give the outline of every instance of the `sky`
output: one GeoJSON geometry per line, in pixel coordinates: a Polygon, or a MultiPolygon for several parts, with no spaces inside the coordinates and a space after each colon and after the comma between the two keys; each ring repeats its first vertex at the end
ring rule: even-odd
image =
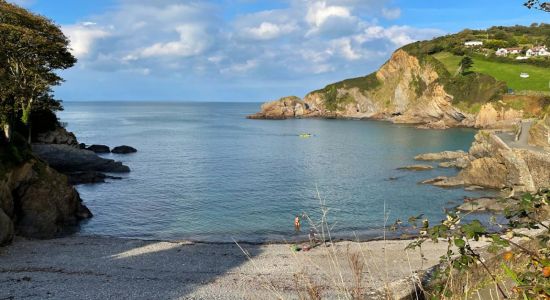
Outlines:
{"type": "Polygon", "coordinates": [[[113,101],[117,100],[140,101],[247,101],[258,102],[277,99],[283,96],[294,95],[302,97],[310,91],[321,88],[330,83],[352,77],[364,76],[374,71],[384,63],[397,48],[414,41],[428,39],[467,28],[482,29],[495,25],[528,25],[535,22],[550,23],[550,14],[524,8],[521,0],[480,1],[390,0],[206,0],[196,1],[174,0],[102,0],[86,1],[64,0],[8,0],[54,20],[71,40],[71,51],[79,60],[73,68],[60,72],[67,82],[55,89],[56,97],[66,101],[113,101]]]}

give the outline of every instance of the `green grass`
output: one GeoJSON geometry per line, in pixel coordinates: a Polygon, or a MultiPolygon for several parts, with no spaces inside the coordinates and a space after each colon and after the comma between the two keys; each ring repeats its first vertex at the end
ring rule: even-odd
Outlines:
{"type": "MultiPolygon", "coordinates": [[[[489,75],[499,80],[507,83],[508,87],[518,91],[528,90],[537,91],[550,91],[550,69],[524,64],[511,64],[488,61],[480,58],[474,57],[474,64],[472,71],[489,75]],[[530,77],[528,78],[522,78],[518,75],[523,72],[529,73],[530,77]]],[[[442,52],[432,55],[446,66],[447,70],[453,75],[456,74],[461,57],[460,56],[456,56],[448,52],[442,52]]]]}

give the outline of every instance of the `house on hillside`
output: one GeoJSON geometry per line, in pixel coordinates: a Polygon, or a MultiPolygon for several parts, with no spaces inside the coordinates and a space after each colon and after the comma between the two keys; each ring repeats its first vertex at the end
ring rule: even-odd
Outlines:
{"type": "Polygon", "coordinates": [[[520,54],[522,52],[522,48],[515,47],[517,48],[506,48],[506,49],[508,52],[508,54],[520,54]]]}
{"type": "Polygon", "coordinates": [[[468,41],[463,44],[467,47],[474,47],[483,46],[483,42],[481,41],[468,41]]]}
{"type": "Polygon", "coordinates": [[[544,46],[538,46],[531,48],[526,51],[526,55],[527,57],[538,56],[550,56],[550,52],[548,51],[547,47],[543,45],[544,46]]]}
{"type": "Polygon", "coordinates": [[[504,48],[500,48],[494,53],[498,56],[507,56],[509,52],[508,51],[508,50],[504,48]]]}
{"type": "Polygon", "coordinates": [[[511,54],[514,55],[521,54],[522,52],[522,48],[517,47],[515,48],[500,48],[494,53],[498,56],[507,56],[511,54]]]}

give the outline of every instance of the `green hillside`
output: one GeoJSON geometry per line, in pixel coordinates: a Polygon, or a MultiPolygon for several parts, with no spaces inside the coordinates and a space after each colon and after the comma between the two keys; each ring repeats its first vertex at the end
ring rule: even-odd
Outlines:
{"type": "MultiPolygon", "coordinates": [[[[508,87],[514,90],[519,91],[529,90],[534,91],[546,91],[550,92],[550,68],[540,67],[528,64],[516,64],[499,62],[483,59],[477,56],[473,56],[474,63],[472,71],[489,75],[499,80],[507,83],[508,87]],[[519,74],[524,72],[530,74],[530,78],[521,78],[519,74]]],[[[454,55],[448,52],[440,52],[432,55],[437,59],[444,64],[451,75],[457,73],[459,63],[463,56],[454,55]]]]}
{"type": "Polygon", "coordinates": [[[527,50],[539,46],[546,46],[550,48],[550,24],[539,24],[535,23],[530,26],[513,26],[509,27],[497,26],[484,30],[464,30],[458,33],[440,37],[427,41],[420,41],[404,46],[403,50],[417,57],[423,62],[430,58],[436,58],[445,66],[450,74],[440,74],[445,80],[462,76],[457,71],[459,62],[465,55],[474,59],[474,65],[470,71],[488,75],[506,83],[508,87],[518,91],[525,91],[550,92],[550,56],[532,56],[522,60],[515,59],[519,56],[525,56],[527,50]],[[520,53],[503,56],[497,56],[495,51],[502,48],[513,48],[520,49],[520,53]],[[484,44],[473,46],[466,46],[465,43],[471,41],[478,41],[484,44]],[[520,73],[528,73],[530,78],[521,78],[520,73]]]}

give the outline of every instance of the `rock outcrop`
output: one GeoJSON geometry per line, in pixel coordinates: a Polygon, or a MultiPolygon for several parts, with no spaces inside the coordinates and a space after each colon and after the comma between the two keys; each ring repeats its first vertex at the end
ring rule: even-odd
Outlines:
{"type": "Polygon", "coordinates": [[[94,144],[86,148],[88,150],[97,153],[110,153],[110,149],[108,146],[104,145],[98,145],[94,144]]]}
{"type": "Polygon", "coordinates": [[[511,108],[500,108],[498,111],[492,103],[488,103],[483,105],[478,113],[475,118],[475,127],[488,129],[492,128],[505,129],[511,129],[519,123],[524,115],[523,111],[515,110],[511,108]]]}
{"type": "Polygon", "coordinates": [[[76,137],[73,133],[68,131],[62,127],[58,127],[54,130],[43,133],[38,134],[35,139],[34,143],[41,144],[58,144],[67,145],[78,148],[79,144],[76,137]]]}
{"type": "Polygon", "coordinates": [[[118,146],[113,148],[111,151],[112,153],[119,154],[125,154],[136,153],[137,151],[138,150],[130,146],[124,145],[121,146],[118,146]]]}
{"type": "Polygon", "coordinates": [[[408,166],[397,168],[399,170],[419,171],[425,171],[432,170],[433,168],[433,166],[429,165],[410,165],[408,166]]]}
{"type": "Polygon", "coordinates": [[[444,161],[460,159],[465,157],[469,155],[468,154],[461,150],[457,150],[459,151],[444,151],[436,153],[427,153],[418,155],[414,157],[415,160],[426,161],[444,161]]]}
{"type": "Polygon", "coordinates": [[[93,216],[83,203],[78,193],[68,182],[66,176],[60,174],[39,160],[33,158],[20,165],[9,170],[0,179],[0,244],[5,244],[10,242],[14,234],[30,237],[41,238],[49,238],[57,236],[69,227],[77,224],[79,220],[89,218],[93,216]]]}
{"type": "Polygon", "coordinates": [[[489,131],[480,131],[476,136],[467,156],[462,158],[463,170],[455,177],[448,178],[442,177],[427,180],[422,183],[425,183],[448,187],[461,185],[478,186],[496,189],[510,189],[513,193],[534,192],[542,188],[550,186],[550,153],[541,149],[521,148],[512,148],[493,132],[489,131]]]}
{"type": "Polygon", "coordinates": [[[32,148],[33,152],[39,157],[44,160],[53,168],[63,173],[90,171],[102,172],[123,173],[130,171],[129,167],[110,159],[101,158],[92,151],[79,149],[65,145],[47,145],[35,144],[32,148]]]}
{"type": "Polygon", "coordinates": [[[531,145],[543,147],[548,148],[550,147],[550,117],[545,115],[545,118],[539,121],[531,127],[529,131],[528,142],[531,145]]]}

